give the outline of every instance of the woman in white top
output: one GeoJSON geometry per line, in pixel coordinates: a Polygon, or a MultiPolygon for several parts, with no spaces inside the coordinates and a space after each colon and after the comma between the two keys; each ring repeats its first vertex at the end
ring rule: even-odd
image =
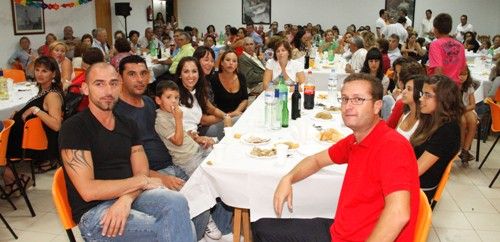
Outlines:
{"type": "MultiPolygon", "coordinates": [[[[180,105],[183,112],[183,125],[186,132],[197,132],[199,125],[208,126],[215,125],[218,123],[223,122],[225,126],[230,126],[232,123],[230,116],[214,106],[208,99],[206,92],[206,81],[201,66],[196,58],[188,56],[181,59],[174,75],[179,78],[176,81],[179,87],[180,99],[180,105]],[[210,122],[203,122],[203,120],[210,120],[210,122]],[[212,118],[205,118],[209,116],[212,118]]],[[[215,136],[220,137],[221,134],[209,135],[207,130],[207,136],[215,136]]]]}
{"type": "Polygon", "coordinates": [[[467,165],[469,161],[474,159],[474,157],[469,151],[471,147],[472,142],[474,138],[477,127],[477,121],[478,117],[475,111],[475,103],[476,105],[474,94],[475,90],[473,86],[473,81],[470,75],[469,69],[465,68],[459,75],[459,78],[461,82],[461,87],[462,99],[464,106],[463,114],[461,118],[460,129],[461,127],[461,148],[462,148],[460,156],[463,164],[467,165]]]}
{"type": "Polygon", "coordinates": [[[407,139],[409,140],[415,131],[419,123],[420,107],[420,94],[422,90],[424,82],[429,78],[424,75],[414,75],[406,82],[405,87],[402,92],[402,101],[404,105],[404,113],[401,117],[397,126],[396,130],[407,139]]]}
{"type": "Polygon", "coordinates": [[[291,59],[291,46],[286,40],[282,39],[282,40],[277,41],[273,49],[274,53],[273,59],[268,60],[266,64],[266,69],[264,73],[263,80],[263,89],[266,90],[272,81],[275,86],[277,83],[277,79],[281,74],[285,80],[287,85],[291,86],[296,83],[301,84],[305,81],[305,77],[303,65],[299,62],[291,59]]]}

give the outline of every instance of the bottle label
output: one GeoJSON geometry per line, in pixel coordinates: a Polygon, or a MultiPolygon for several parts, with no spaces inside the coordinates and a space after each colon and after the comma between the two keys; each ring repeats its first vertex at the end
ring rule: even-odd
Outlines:
{"type": "Polygon", "coordinates": [[[304,89],[304,95],[314,95],[315,91],[315,87],[313,86],[305,86],[304,89]]]}

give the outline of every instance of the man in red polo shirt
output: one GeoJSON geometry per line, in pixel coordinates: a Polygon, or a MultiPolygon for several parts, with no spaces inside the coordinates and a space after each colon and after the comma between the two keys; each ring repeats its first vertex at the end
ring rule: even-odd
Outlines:
{"type": "MultiPolygon", "coordinates": [[[[419,184],[417,162],[412,148],[407,140],[385,124],[378,115],[382,106],[383,88],[379,81],[365,74],[353,74],[346,78],[341,93],[341,105],[342,117],[345,125],[353,130],[353,134],[346,137],[328,149],[312,156],[307,157],[303,160],[291,171],[281,179],[274,196],[274,206],[277,216],[281,215],[283,203],[287,202],[289,209],[292,209],[292,184],[306,178],[332,163],[348,165],[343,184],[334,221],[329,230],[316,219],[311,220],[314,225],[305,220],[298,221],[299,226],[295,223],[285,222],[292,227],[280,225],[272,227],[274,231],[267,231],[258,225],[256,229],[256,241],[322,241],[330,239],[334,241],[413,241],[419,202],[419,184]],[[294,231],[299,229],[300,235],[294,231]],[[310,226],[314,232],[309,231],[310,226]]],[[[277,224],[279,220],[275,220],[265,226],[277,224]]]]}

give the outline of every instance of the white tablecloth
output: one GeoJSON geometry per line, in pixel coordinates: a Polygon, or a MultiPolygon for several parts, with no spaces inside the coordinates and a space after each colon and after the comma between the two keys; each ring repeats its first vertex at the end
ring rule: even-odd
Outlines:
{"type": "Polygon", "coordinates": [[[36,95],[39,89],[34,85],[26,86],[24,82],[21,84],[14,84],[13,91],[9,93],[9,100],[0,100],[0,120],[4,120],[10,118],[12,114],[16,111],[20,110],[27,102],[30,99],[36,95]]]}
{"type": "MultiPolygon", "coordinates": [[[[264,217],[275,217],[273,206],[273,199],[274,191],[281,177],[294,167],[307,154],[313,154],[331,146],[317,141],[317,131],[312,127],[312,123],[326,127],[335,127],[346,134],[353,132],[342,124],[340,113],[334,114],[334,121],[324,122],[312,118],[318,110],[303,110],[301,119],[290,120],[290,127],[277,130],[269,130],[264,127],[264,106],[263,95],[260,95],[253,103],[234,126],[231,132],[243,134],[254,133],[264,133],[272,137],[271,144],[279,140],[300,140],[300,147],[295,151],[289,151],[290,156],[282,165],[275,159],[261,159],[251,158],[248,153],[252,146],[242,143],[241,139],[235,139],[233,135],[224,138],[193,174],[181,191],[186,197],[189,203],[190,211],[192,217],[212,207],[215,203],[215,198],[220,197],[227,204],[234,207],[251,209],[251,220],[255,221],[264,217]],[[303,139],[299,139],[299,128],[307,131],[300,134],[303,139]],[[206,163],[211,160],[211,165],[206,163]]],[[[323,169],[316,174],[294,185],[294,206],[293,214],[284,209],[283,218],[309,218],[318,217],[333,218],[335,213],[338,199],[346,167],[345,165],[333,165],[323,169]]]]}
{"type": "Polygon", "coordinates": [[[491,87],[491,82],[488,78],[492,67],[492,65],[487,63],[479,57],[475,57],[477,58],[469,60],[467,62],[471,75],[472,79],[480,82],[480,86],[474,93],[476,103],[483,101],[488,92],[491,87]]]}

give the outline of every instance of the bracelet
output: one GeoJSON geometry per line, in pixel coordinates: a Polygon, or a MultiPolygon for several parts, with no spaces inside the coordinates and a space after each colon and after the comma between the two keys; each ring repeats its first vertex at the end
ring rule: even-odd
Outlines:
{"type": "Polygon", "coordinates": [[[37,107],[35,107],[32,113],[34,115],[36,115],[41,109],[37,107]]]}

